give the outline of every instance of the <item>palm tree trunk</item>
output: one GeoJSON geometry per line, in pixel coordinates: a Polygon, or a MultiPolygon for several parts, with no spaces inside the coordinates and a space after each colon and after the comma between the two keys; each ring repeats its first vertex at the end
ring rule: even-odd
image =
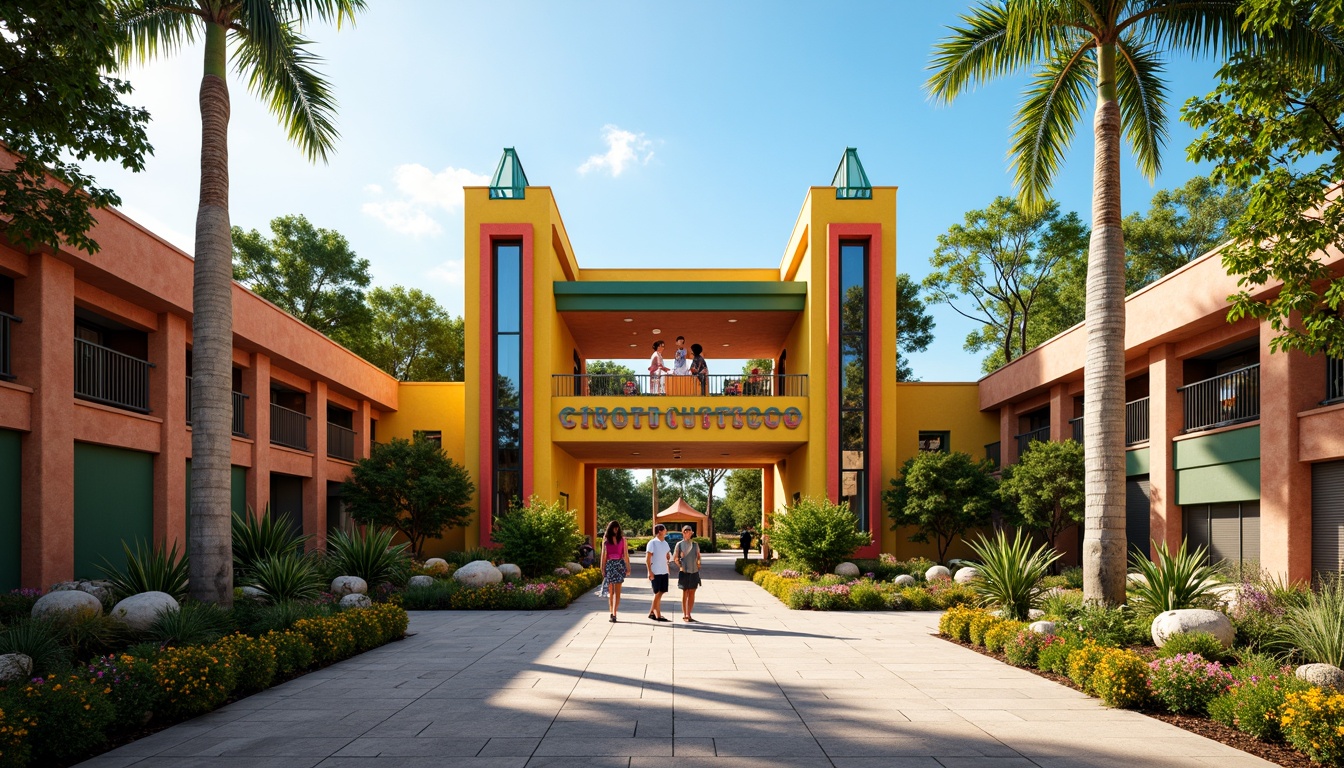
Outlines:
{"type": "Polygon", "coordinates": [[[188,546],[190,558],[190,594],[195,599],[226,606],[231,605],[233,593],[230,518],[231,477],[232,257],[228,196],[228,160],[227,137],[230,104],[226,81],[226,29],[217,23],[207,22],[204,72],[199,95],[202,123],[200,196],[195,238],[192,332],[193,345],[191,526],[188,546]]]}
{"type": "Polygon", "coordinates": [[[1124,380],[1125,368],[1124,245],[1121,225],[1119,156],[1121,140],[1120,108],[1116,97],[1114,44],[1099,47],[1099,101],[1094,117],[1094,169],[1093,216],[1086,289],[1086,319],[1087,335],[1084,390],[1086,507],[1083,551],[1084,573],[1084,600],[1090,603],[1116,607],[1125,601],[1125,525],[1124,380]]]}

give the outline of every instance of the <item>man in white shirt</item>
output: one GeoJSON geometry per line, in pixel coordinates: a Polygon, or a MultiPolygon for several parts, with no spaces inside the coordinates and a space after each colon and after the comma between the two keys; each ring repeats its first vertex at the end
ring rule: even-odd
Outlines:
{"type": "Polygon", "coordinates": [[[654,528],[655,538],[650,540],[646,547],[646,566],[654,596],[648,619],[660,622],[669,622],[663,616],[661,610],[661,599],[669,588],[669,563],[671,555],[669,544],[665,541],[666,527],[658,523],[654,528]]]}

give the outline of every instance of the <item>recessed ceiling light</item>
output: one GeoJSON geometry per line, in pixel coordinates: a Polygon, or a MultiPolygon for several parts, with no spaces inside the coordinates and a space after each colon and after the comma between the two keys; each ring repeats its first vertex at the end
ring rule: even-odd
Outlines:
{"type": "Polygon", "coordinates": [[[637,346],[637,345],[632,343],[632,344],[628,345],[632,348],[638,347],[637,346]]]}
{"type": "Polygon", "coordinates": [[[661,333],[661,329],[655,328],[651,332],[656,335],[661,333]]]}
{"type": "Polygon", "coordinates": [[[730,345],[729,343],[725,343],[721,345],[724,347],[729,347],[730,345]]]}
{"type": "Polygon", "coordinates": [[[632,452],[631,455],[636,456],[642,455],[637,451],[634,452],[632,452]]]}
{"type": "Polygon", "coordinates": [[[633,318],[624,318],[624,322],[630,323],[633,322],[633,318]]]}
{"type": "Polygon", "coordinates": [[[728,453],[721,453],[720,455],[725,457],[731,455],[728,453]]]}
{"type": "Polygon", "coordinates": [[[728,320],[729,323],[734,323],[738,322],[737,319],[733,318],[728,320]]]}

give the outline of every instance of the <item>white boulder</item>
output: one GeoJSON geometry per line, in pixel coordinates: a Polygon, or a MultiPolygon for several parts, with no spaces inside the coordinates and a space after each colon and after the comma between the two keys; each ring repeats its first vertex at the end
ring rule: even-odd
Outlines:
{"type": "Polygon", "coordinates": [[[936,565],[931,567],[926,571],[925,580],[929,582],[948,580],[952,578],[951,572],[946,566],[936,565]]]}
{"type": "Polygon", "coordinates": [[[365,580],[356,576],[338,576],[331,583],[330,590],[333,595],[342,596],[354,594],[367,594],[368,586],[365,580]]]}
{"type": "Polygon", "coordinates": [[[574,562],[568,562],[563,566],[572,574],[577,574],[585,570],[581,564],[574,562]]]}
{"type": "Polygon", "coordinates": [[[902,588],[916,585],[917,581],[913,576],[906,574],[899,574],[893,580],[894,584],[902,588]]]}
{"type": "Polygon", "coordinates": [[[32,618],[57,617],[68,614],[79,614],[84,613],[97,616],[102,614],[102,603],[94,596],[86,592],[75,589],[53,591],[39,598],[32,607],[31,614],[32,618]]]}
{"type": "Polygon", "coordinates": [[[1227,648],[1232,647],[1235,637],[1235,629],[1229,618],[1219,611],[1207,609],[1183,609],[1163,612],[1153,620],[1151,631],[1152,638],[1157,648],[1164,646],[1168,638],[1177,634],[1200,632],[1205,632],[1214,636],[1227,648]]]}
{"type": "Polygon", "coordinates": [[[246,585],[241,587],[242,594],[246,599],[262,602],[267,601],[267,596],[265,592],[259,588],[251,585],[246,585]]]}
{"type": "Polygon", "coordinates": [[[954,576],[954,580],[958,583],[967,584],[979,578],[981,574],[977,568],[968,566],[957,570],[954,576]]]}
{"type": "Polygon", "coordinates": [[[408,587],[417,588],[428,587],[433,586],[435,579],[428,575],[417,575],[411,577],[408,582],[408,587]]]}
{"type": "Polygon", "coordinates": [[[1050,635],[1055,634],[1056,628],[1055,622],[1044,620],[1032,622],[1027,629],[1037,634],[1050,635]]]}
{"type": "Polygon", "coordinates": [[[1318,687],[1329,690],[1344,690],[1344,670],[1329,664],[1314,663],[1300,666],[1295,670],[1295,677],[1318,687]]]}
{"type": "Polygon", "coordinates": [[[161,613],[177,612],[181,609],[178,603],[170,594],[157,591],[151,591],[130,596],[117,603],[112,610],[110,615],[135,631],[146,631],[151,628],[161,613]]]}
{"type": "Polygon", "coordinates": [[[502,573],[489,560],[477,560],[469,563],[456,570],[453,574],[454,579],[469,586],[478,587],[490,584],[500,583],[503,579],[502,573]]]}
{"type": "Polygon", "coordinates": [[[447,572],[449,568],[449,564],[444,559],[435,557],[426,560],[424,564],[424,569],[432,574],[443,574],[447,572]]]}
{"type": "Polygon", "coordinates": [[[1142,586],[1147,584],[1147,579],[1143,574],[1135,572],[1131,572],[1127,574],[1126,579],[1127,585],[1138,585],[1142,586]]]}
{"type": "Polygon", "coordinates": [[[497,566],[505,581],[512,581],[521,579],[522,575],[520,567],[514,564],[506,564],[508,563],[497,566]]]}
{"type": "Polygon", "coordinates": [[[856,564],[849,562],[843,562],[835,567],[834,572],[837,575],[847,577],[859,577],[860,571],[856,564]]]}
{"type": "Polygon", "coordinates": [[[61,582],[53,585],[49,591],[53,592],[60,591],[82,591],[92,595],[102,601],[110,601],[113,596],[113,583],[107,580],[78,580],[61,582]]]}
{"type": "Polygon", "coordinates": [[[1220,583],[1210,586],[1209,593],[1214,596],[1228,613],[1236,612],[1239,606],[1241,595],[1241,585],[1234,583],[1220,583]]]}
{"type": "Polygon", "coordinates": [[[32,672],[32,660],[29,656],[19,653],[0,654],[0,684],[20,681],[28,679],[32,672]]]}
{"type": "Polygon", "coordinates": [[[339,605],[341,609],[356,608],[368,608],[372,606],[372,602],[366,594],[358,593],[350,593],[341,598],[339,605]]]}

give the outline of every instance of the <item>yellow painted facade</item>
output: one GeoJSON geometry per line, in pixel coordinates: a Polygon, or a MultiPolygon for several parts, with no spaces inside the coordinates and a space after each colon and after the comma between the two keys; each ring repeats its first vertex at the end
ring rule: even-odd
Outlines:
{"type": "MultiPolygon", "coordinates": [[[[379,423],[379,438],[410,437],[415,430],[441,429],[448,454],[466,465],[477,483],[479,515],[470,527],[443,540],[446,547],[488,545],[489,522],[511,475],[496,473],[496,461],[511,462],[512,437],[496,438],[496,419],[504,433],[521,439],[521,494],[567,502],[589,535],[597,531],[595,481],[597,468],[748,467],[764,469],[764,517],[801,496],[837,498],[846,493],[867,508],[864,521],[875,543],[860,555],[873,556],[880,550],[906,557],[928,552],[890,528],[880,497],[902,462],[917,451],[919,430],[948,431],[953,448],[983,456],[983,446],[998,439],[999,425],[992,415],[980,414],[975,384],[896,383],[896,187],[874,187],[864,199],[839,199],[835,186],[809,188],[777,268],[713,270],[581,269],[551,188],[527,186],[519,196],[492,196],[490,187],[465,189],[466,338],[464,384],[403,384],[399,410],[379,423]],[[866,286],[866,302],[850,304],[852,316],[865,318],[867,367],[862,375],[867,396],[866,459],[859,451],[841,452],[840,319],[843,307],[840,247],[863,250],[866,267],[845,274],[866,286]],[[670,377],[666,396],[648,392],[657,385],[640,369],[628,384],[587,375],[587,364],[594,360],[648,358],[653,340],[664,339],[669,367],[676,335],[704,346],[711,373],[702,386],[691,377],[670,377]],[[775,374],[752,380],[714,364],[721,359],[772,359],[775,374]],[[521,388],[518,418],[495,408],[496,372],[521,388]],[[511,260],[515,245],[520,253],[520,297],[513,297],[511,260]],[[509,334],[510,312],[521,311],[520,343],[509,334]],[[507,350],[521,343],[521,371],[514,375],[507,350]]],[[[512,408],[512,388],[499,402],[512,408]]]]}

